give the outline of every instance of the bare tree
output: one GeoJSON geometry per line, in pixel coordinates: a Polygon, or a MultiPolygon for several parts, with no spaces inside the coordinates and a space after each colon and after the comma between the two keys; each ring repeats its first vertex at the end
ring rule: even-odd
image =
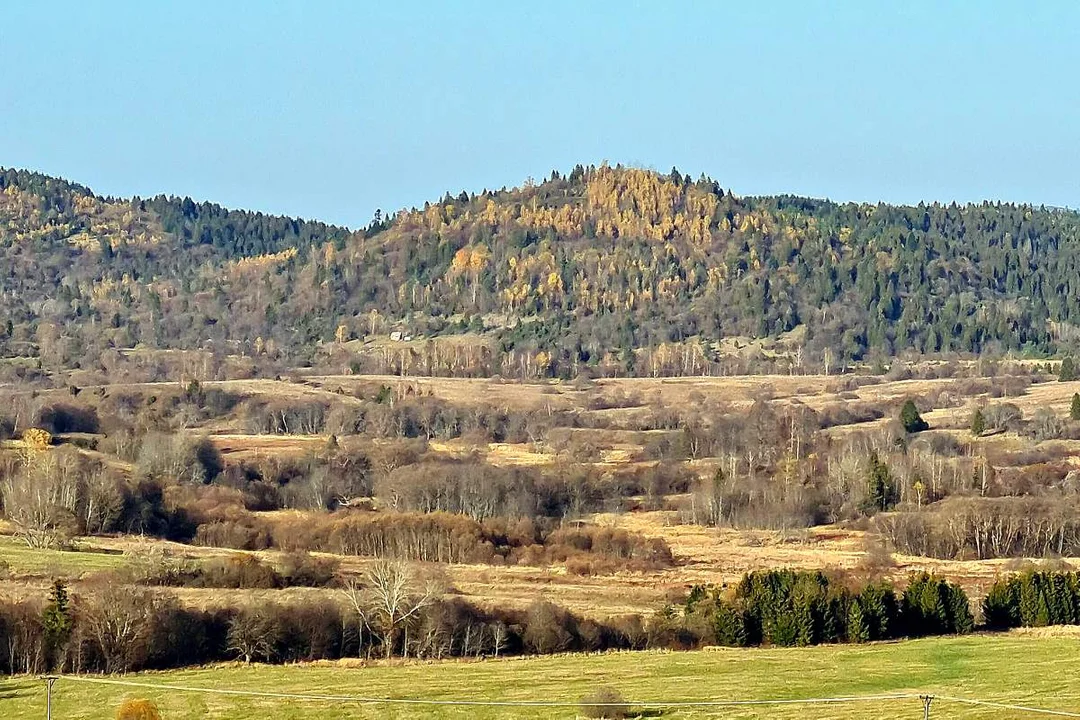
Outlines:
{"type": "Polygon", "coordinates": [[[417,575],[406,562],[395,560],[381,560],[371,565],[364,577],[362,586],[346,590],[354,607],[368,626],[380,633],[385,657],[391,658],[400,629],[409,622],[419,617],[423,610],[433,604],[442,592],[438,584],[430,578],[425,581],[417,575]]]}
{"type": "Polygon", "coordinates": [[[105,664],[104,670],[108,673],[124,672],[142,662],[148,650],[155,623],[163,601],[161,597],[149,591],[116,584],[102,584],[78,605],[77,609],[87,634],[97,645],[105,664]]]}
{"type": "Polygon", "coordinates": [[[6,517],[15,526],[20,537],[32,548],[55,547],[75,532],[74,514],[78,499],[78,473],[69,456],[47,451],[29,451],[21,465],[8,472],[0,484],[6,517]]]}
{"type": "Polygon", "coordinates": [[[243,608],[230,620],[227,637],[229,650],[235,652],[247,663],[257,660],[269,661],[275,657],[277,644],[280,638],[280,626],[276,617],[279,611],[272,605],[257,605],[243,608]]]}
{"type": "Polygon", "coordinates": [[[123,501],[118,479],[103,466],[99,465],[90,469],[85,475],[83,497],[80,503],[79,518],[85,532],[91,534],[106,532],[122,511],[123,501]]]}
{"type": "Polygon", "coordinates": [[[489,626],[489,630],[491,639],[491,646],[495,657],[498,658],[500,652],[508,647],[509,643],[509,628],[503,621],[496,621],[489,626]]]}

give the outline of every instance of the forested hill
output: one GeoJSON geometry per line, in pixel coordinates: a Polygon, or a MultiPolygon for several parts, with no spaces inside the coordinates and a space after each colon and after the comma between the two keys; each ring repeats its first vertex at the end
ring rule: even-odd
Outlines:
{"type": "Polygon", "coordinates": [[[329,357],[366,368],[377,343],[386,369],[425,372],[570,374],[592,365],[599,372],[697,373],[716,359],[720,338],[784,338],[794,363],[843,363],[873,354],[1004,351],[1052,352],[1073,341],[1080,319],[1080,213],[1008,204],[890,206],[831,202],[792,197],[740,198],[709,180],[621,167],[580,168],[514,189],[453,196],[376,221],[360,231],[167,197],[106,199],[81,186],[27,171],[0,170],[0,356],[35,356],[48,368],[84,366],[119,348],[203,348],[299,363],[329,357]],[[417,339],[392,354],[378,340],[394,329],[417,339]],[[452,358],[438,346],[457,334],[469,338],[470,351],[452,358]]]}

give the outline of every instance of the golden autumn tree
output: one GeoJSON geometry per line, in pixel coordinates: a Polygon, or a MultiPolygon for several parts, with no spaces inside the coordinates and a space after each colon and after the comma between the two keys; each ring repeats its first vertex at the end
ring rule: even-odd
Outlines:
{"type": "Polygon", "coordinates": [[[471,303],[476,306],[480,274],[486,269],[491,257],[490,249],[486,245],[477,244],[461,248],[455,254],[450,267],[450,274],[455,277],[464,277],[471,290],[471,303]]]}

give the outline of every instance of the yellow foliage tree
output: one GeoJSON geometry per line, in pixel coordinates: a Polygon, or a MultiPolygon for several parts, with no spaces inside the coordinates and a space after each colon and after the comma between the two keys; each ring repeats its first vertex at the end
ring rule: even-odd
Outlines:
{"type": "Polygon", "coordinates": [[[29,447],[35,449],[47,449],[52,443],[52,434],[41,428],[29,428],[23,434],[23,441],[29,447]]]}

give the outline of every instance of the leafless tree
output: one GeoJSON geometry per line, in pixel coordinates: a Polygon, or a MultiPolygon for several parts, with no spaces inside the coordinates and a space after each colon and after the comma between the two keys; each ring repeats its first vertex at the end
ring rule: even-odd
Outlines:
{"type": "Polygon", "coordinates": [[[92,589],[91,593],[77,604],[77,610],[86,633],[97,645],[105,664],[103,669],[108,673],[124,672],[139,664],[146,656],[156,620],[164,599],[152,592],[138,588],[111,583],[104,583],[92,589]]]}
{"type": "Polygon", "coordinates": [[[509,628],[503,621],[496,621],[489,626],[489,630],[491,641],[491,646],[494,656],[497,658],[502,650],[507,649],[509,642],[509,628]]]}
{"type": "Polygon", "coordinates": [[[399,631],[409,622],[418,618],[424,609],[433,604],[442,592],[439,584],[431,578],[423,579],[405,562],[397,560],[381,560],[371,565],[363,577],[362,584],[354,584],[346,589],[346,594],[364,624],[380,635],[385,657],[390,658],[396,645],[399,631]]]}
{"type": "Polygon", "coordinates": [[[235,652],[247,663],[257,660],[269,661],[274,658],[278,641],[280,637],[280,626],[277,618],[278,610],[272,605],[261,604],[242,608],[229,623],[227,638],[229,650],[235,652]]]}
{"type": "Polygon", "coordinates": [[[74,514],[78,500],[78,473],[69,455],[46,450],[29,452],[22,463],[7,473],[0,484],[6,517],[16,528],[18,533],[31,548],[55,547],[75,532],[74,514]]]}

